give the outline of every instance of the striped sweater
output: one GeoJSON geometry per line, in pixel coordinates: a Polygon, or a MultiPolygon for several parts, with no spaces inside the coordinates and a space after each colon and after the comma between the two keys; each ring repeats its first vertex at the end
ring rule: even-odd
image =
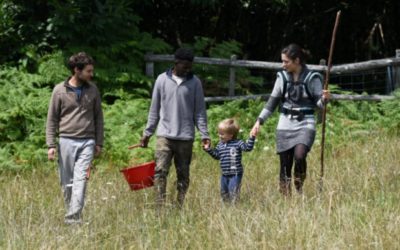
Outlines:
{"type": "Polygon", "coordinates": [[[255,141],[255,137],[251,137],[245,142],[242,140],[236,140],[238,139],[231,140],[225,143],[220,141],[215,148],[206,149],[206,152],[210,154],[214,159],[220,160],[220,166],[222,171],[222,175],[233,175],[243,173],[242,156],[242,151],[250,151],[253,149],[255,141]]]}

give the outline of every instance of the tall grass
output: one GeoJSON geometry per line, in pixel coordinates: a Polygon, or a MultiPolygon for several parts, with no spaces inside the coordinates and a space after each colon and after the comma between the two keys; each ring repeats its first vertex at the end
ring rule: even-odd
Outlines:
{"type": "Polygon", "coordinates": [[[400,157],[398,153],[400,142],[398,137],[367,135],[363,140],[349,140],[338,147],[332,145],[326,156],[326,167],[322,193],[318,190],[319,170],[319,149],[317,144],[309,156],[308,173],[303,196],[295,194],[289,199],[284,199],[277,190],[278,170],[278,158],[271,149],[257,147],[253,152],[244,154],[245,172],[240,203],[233,207],[222,204],[219,195],[219,171],[217,162],[201,151],[195,153],[191,171],[191,184],[184,207],[181,211],[174,206],[175,190],[175,176],[173,167],[168,180],[168,202],[161,215],[155,212],[153,201],[154,197],[152,188],[131,193],[118,169],[103,168],[93,173],[88,187],[87,202],[84,212],[84,223],[79,226],[66,226],[63,222],[64,210],[56,167],[37,171],[31,171],[18,175],[4,174],[0,176],[0,248],[5,249],[210,249],[395,249],[400,247],[400,157]]]}

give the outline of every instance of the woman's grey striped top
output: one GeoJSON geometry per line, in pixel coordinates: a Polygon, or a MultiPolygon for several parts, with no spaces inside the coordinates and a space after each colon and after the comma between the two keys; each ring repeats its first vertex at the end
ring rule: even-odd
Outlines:
{"type": "MultiPolygon", "coordinates": [[[[281,106],[282,107],[289,110],[303,111],[313,109],[317,107],[322,108],[323,104],[321,99],[322,93],[322,76],[318,74],[306,83],[300,85],[300,82],[304,82],[305,78],[310,71],[305,66],[297,83],[293,83],[293,75],[285,71],[278,74],[273,90],[270,97],[259,116],[259,120],[263,123],[269,118],[282,100],[284,88],[284,80],[281,73],[284,73],[288,77],[288,81],[285,93],[285,97],[281,106]],[[304,84],[307,84],[308,90],[306,91],[304,84]],[[310,92],[312,96],[308,96],[307,92],[310,92]]],[[[297,134],[308,134],[307,137],[313,137],[308,140],[305,138],[304,144],[311,148],[315,136],[316,122],[313,114],[306,114],[303,119],[297,119],[297,117],[290,114],[284,114],[281,111],[277,128],[277,149],[278,153],[288,149],[300,141],[304,140],[304,138],[300,139],[301,138],[294,139],[297,134]],[[293,142],[283,141],[284,137],[288,140],[292,139],[296,141],[293,142]]]]}

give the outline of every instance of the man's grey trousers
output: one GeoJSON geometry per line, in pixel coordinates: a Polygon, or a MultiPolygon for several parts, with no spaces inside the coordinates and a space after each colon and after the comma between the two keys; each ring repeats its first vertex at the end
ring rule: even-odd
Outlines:
{"type": "Polygon", "coordinates": [[[88,172],[94,155],[95,143],[95,139],[85,139],[67,138],[61,137],[59,141],[59,168],[60,180],[64,197],[65,206],[67,211],[65,217],[66,222],[77,221],[81,221],[81,215],[84,204],[85,198],[86,185],[88,178],[88,172]]]}

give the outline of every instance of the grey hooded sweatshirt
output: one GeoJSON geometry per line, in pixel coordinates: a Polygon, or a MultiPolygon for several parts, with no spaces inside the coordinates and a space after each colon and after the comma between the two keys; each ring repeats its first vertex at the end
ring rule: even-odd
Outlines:
{"type": "Polygon", "coordinates": [[[147,125],[144,132],[144,136],[152,136],[157,127],[156,135],[162,137],[177,140],[193,140],[195,135],[195,126],[199,131],[202,139],[209,139],[206,111],[203,91],[201,81],[194,75],[188,75],[184,81],[178,85],[172,78],[172,68],[166,72],[160,74],[156,80],[154,87],[147,125]]]}

